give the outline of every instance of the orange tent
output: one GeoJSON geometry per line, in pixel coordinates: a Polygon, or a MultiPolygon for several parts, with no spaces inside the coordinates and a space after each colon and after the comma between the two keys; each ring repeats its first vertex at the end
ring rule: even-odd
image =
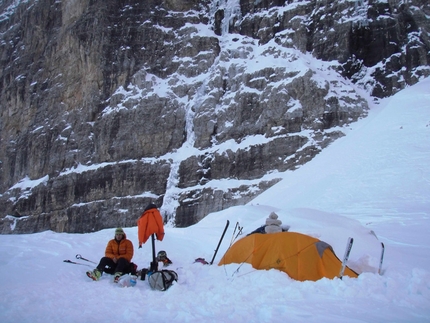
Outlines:
{"type": "MultiPolygon", "coordinates": [[[[335,254],[331,246],[324,242],[312,237],[302,234],[294,232],[278,232],[280,233],[263,234],[257,233],[249,235],[239,240],[230,247],[220,261],[219,265],[234,263],[241,263],[245,262],[250,264],[257,269],[269,269],[274,268],[285,272],[293,279],[301,281],[310,280],[315,281],[325,277],[332,279],[339,276],[343,264],[335,254]]],[[[346,266],[344,275],[356,278],[359,275],[346,266]]]]}

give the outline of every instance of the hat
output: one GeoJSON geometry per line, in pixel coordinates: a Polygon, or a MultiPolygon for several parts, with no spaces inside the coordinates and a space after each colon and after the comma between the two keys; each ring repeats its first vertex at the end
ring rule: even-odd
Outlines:
{"type": "Polygon", "coordinates": [[[120,234],[124,235],[124,232],[122,228],[121,227],[117,227],[119,228],[116,228],[115,233],[115,235],[120,234]]]}
{"type": "Polygon", "coordinates": [[[159,251],[157,255],[158,260],[159,259],[163,259],[167,257],[167,253],[164,251],[159,251]]]}
{"type": "Polygon", "coordinates": [[[157,207],[154,203],[150,203],[145,209],[144,211],[146,211],[150,209],[154,209],[155,208],[156,209],[157,207]]]}

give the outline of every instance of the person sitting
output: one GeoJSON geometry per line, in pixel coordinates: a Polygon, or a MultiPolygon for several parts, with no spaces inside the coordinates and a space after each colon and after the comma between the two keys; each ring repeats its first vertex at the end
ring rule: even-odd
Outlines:
{"type": "Polygon", "coordinates": [[[126,238],[126,235],[122,228],[118,227],[115,231],[115,235],[114,239],[110,240],[107,245],[105,251],[105,256],[101,258],[100,262],[94,270],[86,272],[87,276],[95,281],[99,280],[103,272],[110,274],[114,274],[114,282],[117,283],[122,275],[130,273],[135,275],[137,266],[131,262],[134,252],[133,245],[131,241],[126,238]]]}

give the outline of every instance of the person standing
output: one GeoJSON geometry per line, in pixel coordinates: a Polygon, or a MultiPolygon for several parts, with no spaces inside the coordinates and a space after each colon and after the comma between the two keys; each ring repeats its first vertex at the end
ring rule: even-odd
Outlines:
{"type": "Polygon", "coordinates": [[[126,235],[122,228],[118,227],[115,231],[115,235],[114,239],[110,240],[107,245],[105,251],[105,256],[101,258],[100,262],[94,270],[86,272],[87,276],[95,281],[99,280],[103,273],[114,274],[114,282],[117,283],[122,275],[129,273],[136,274],[132,272],[135,271],[136,267],[131,261],[134,253],[134,250],[132,242],[126,238],[126,235]]]}

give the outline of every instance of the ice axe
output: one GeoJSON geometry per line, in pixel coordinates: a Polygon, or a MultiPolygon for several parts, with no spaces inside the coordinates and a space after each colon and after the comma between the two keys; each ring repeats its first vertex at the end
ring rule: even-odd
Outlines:
{"type": "Polygon", "coordinates": [[[82,257],[80,254],[77,254],[76,257],[76,259],[82,260],[96,264],[98,263],[95,262],[82,257]]]}

